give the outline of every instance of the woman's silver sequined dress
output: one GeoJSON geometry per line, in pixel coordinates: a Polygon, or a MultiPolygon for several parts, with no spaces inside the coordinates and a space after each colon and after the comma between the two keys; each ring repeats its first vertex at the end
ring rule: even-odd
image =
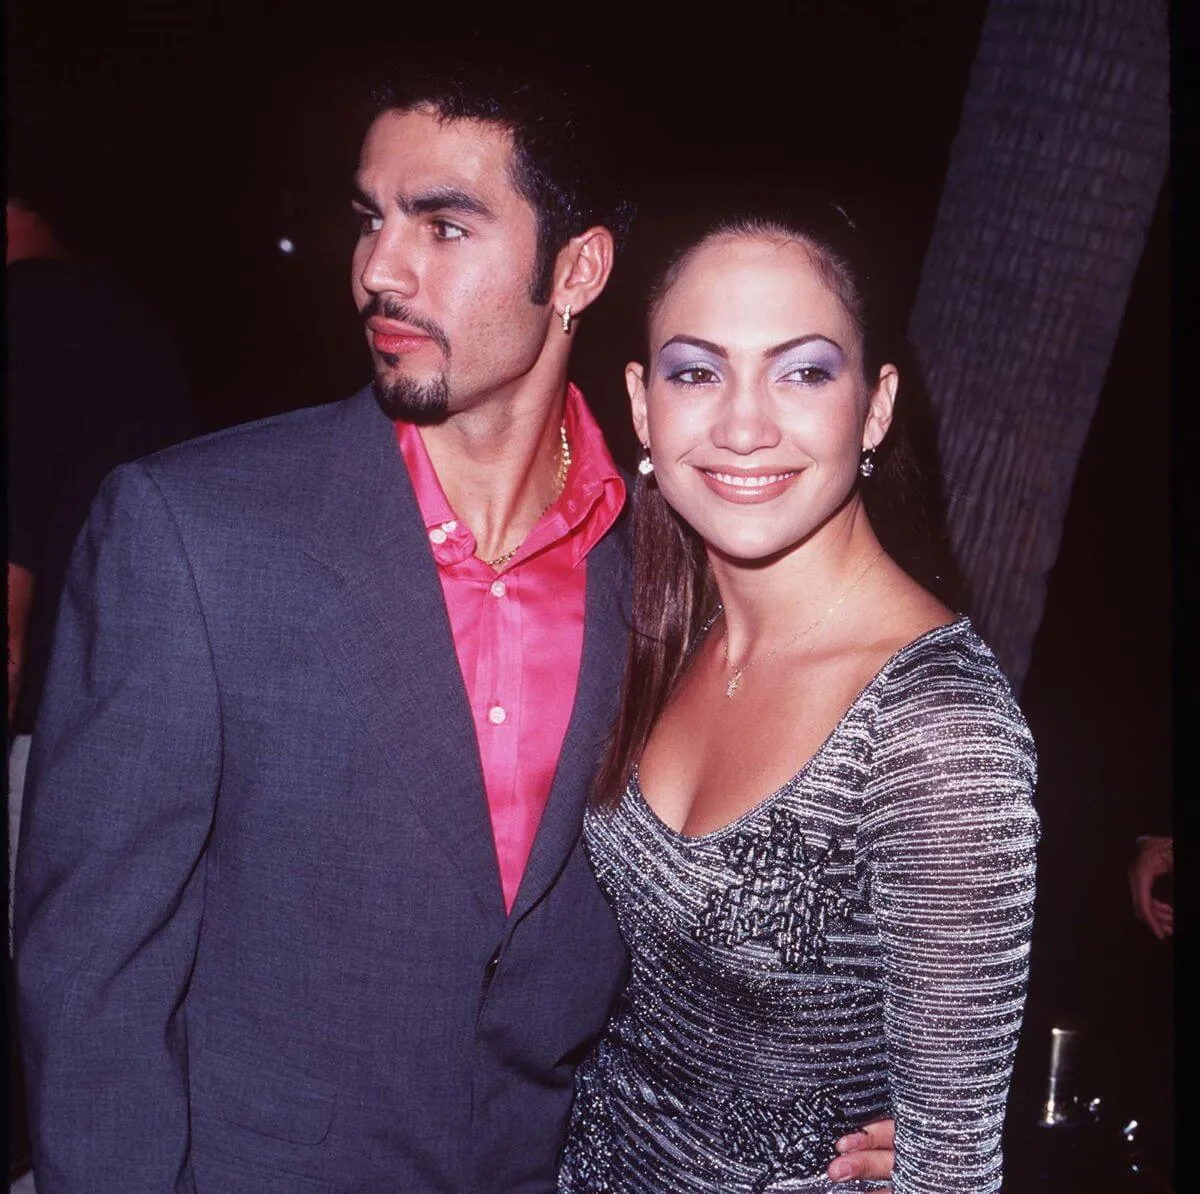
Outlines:
{"type": "Polygon", "coordinates": [[[631,958],[631,976],[599,1045],[577,1070],[577,1091],[559,1181],[560,1191],[747,1192],[875,1189],[881,1182],[830,1183],[823,1175],[839,1135],[889,1113],[897,1119],[895,1194],[998,1191],[1004,1108],[1026,988],[1038,822],[1030,801],[1037,771],[1032,738],[997,663],[964,617],[909,643],[883,666],[802,772],[723,830],[687,837],[666,827],[644,802],[635,771],[621,805],[614,812],[588,811],[584,836],[600,885],[614,909],[631,958]]]}

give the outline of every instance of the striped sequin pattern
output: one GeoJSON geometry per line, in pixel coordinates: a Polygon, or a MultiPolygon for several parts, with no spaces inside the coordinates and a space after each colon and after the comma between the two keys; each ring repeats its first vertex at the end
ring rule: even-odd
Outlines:
{"type": "Polygon", "coordinates": [[[1000,1135],[1027,980],[1038,825],[1031,801],[1037,771],[1031,736],[997,663],[964,617],[909,643],[883,666],[803,770],[734,823],[711,833],[686,837],[659,821],[640,790],[636,769],[617,810],[588,812],[584,838],[600,884],[614,910],[631,957],[630,978],[602,1039],[577,1072],[577,1094],[560,1176],[560,1191],[748,1192],[876,1189],[881,1183],[830,1183],[824,1176],[837,1137],[874,1118],[897,1119],[895,1194],[998,1191],[1001,1177],[1000,1135]]]}

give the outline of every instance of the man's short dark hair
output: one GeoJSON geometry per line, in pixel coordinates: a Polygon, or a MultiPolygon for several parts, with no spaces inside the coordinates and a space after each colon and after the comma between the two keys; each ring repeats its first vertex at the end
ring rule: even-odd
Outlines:
{"type": "Polygon", "coordinates": [[[408,111],[429,106],[444,120],[476,120],[494,124],[508,131],[513,141],[511,179],[515,189],[533,206],[537,223],[537,246],[530,298],[541,306],[550,301],[556,255],[571,238],[598,224],[609,228],[619,246],[632,218],[632,204],[620,194],[609,159],[612,141],[605,141],[593,123],[600,96],[590,95],[587,115],[573,91],[543,75],[509,73],[497,66],[455,61],[387,75],[370,89],[376,111],[408,111]]]}

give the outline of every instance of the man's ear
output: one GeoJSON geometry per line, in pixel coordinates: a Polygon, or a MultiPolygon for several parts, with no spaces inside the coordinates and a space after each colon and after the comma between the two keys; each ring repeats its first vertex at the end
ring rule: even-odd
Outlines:
{"type": "Polygon", "coordinates": [[[892,364],[886,364],[881,368],[879,377],[869,403],[862,438],[862,446],[864,450],[876,448],[883,440],[891,424],[899,380],[898,372],[892,364]]]}
{"type": "Polygon", "coordinates": [[[556,263],[552,301],[555,311],[561,315],[569,305],[573,315],[577,315],[592,303],[602,292],[610,276],[614,254],[614,242],[611,232],[603,226],[596,226],[573,238],[560,250],[556,263]]]}
{"type": "Polygon", "coordinates": [[[631,404],[631,413],[635,433],[640,443],[644,446],[648,445],[649,436],[643,366],[637,362],[629,362],[625,368],[625,381],[631,404]]]}

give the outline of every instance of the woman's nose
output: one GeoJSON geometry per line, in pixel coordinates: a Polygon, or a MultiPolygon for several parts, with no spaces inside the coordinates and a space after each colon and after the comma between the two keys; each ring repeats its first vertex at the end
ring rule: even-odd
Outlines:
{"type": "Polygon", "coordinates": [[[779,442],[780,432],[767,397],[754,386],[740,385],[732,389],[723,399],[719,417],[713,429],[713,443],[741,455],[748,455],[759,449],[773,447],[779,442]]]}

